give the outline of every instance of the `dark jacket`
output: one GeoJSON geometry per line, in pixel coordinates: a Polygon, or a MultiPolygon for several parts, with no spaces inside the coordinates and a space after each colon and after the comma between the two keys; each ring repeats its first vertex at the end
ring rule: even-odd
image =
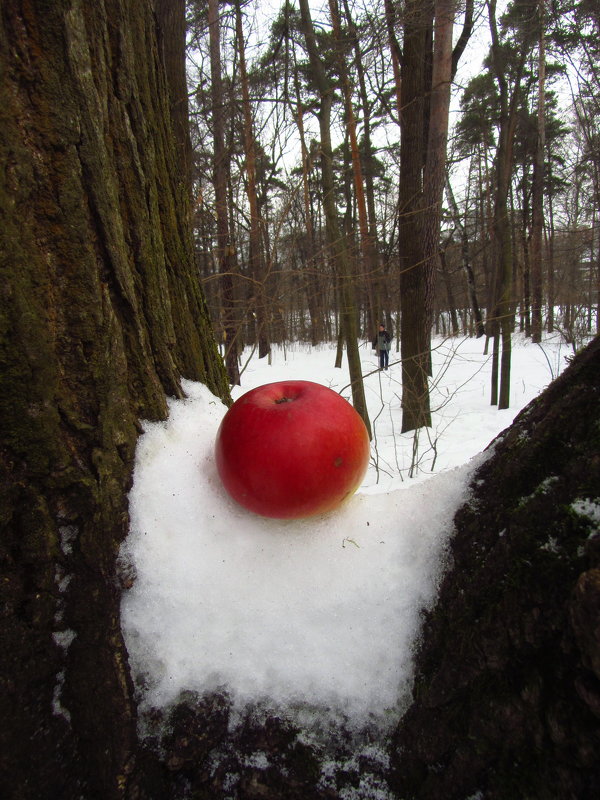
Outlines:
{"type": "Polygon", "coordinates": [[[373,348],[379,350],[390,350],[391,342],[391,337],[387,330],[382,331],[378,331],[373,341],[373,348]]]}

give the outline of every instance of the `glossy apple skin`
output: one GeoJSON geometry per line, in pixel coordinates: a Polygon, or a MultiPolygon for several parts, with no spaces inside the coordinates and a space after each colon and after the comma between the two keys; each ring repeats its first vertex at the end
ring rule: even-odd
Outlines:
{"type": "Polygon", "coordinates": [[[218,473],[228,493],[243,507],[262,516],[282,519],[301,518],[330,511],[357,490],[367,469],[370,451],[369,437],[364,422],[351,404],[331,389],[310,381],[291,380],[267,384],[249,391],[234,403],[223,418],[216,437],[215,454],[218,473]]]}

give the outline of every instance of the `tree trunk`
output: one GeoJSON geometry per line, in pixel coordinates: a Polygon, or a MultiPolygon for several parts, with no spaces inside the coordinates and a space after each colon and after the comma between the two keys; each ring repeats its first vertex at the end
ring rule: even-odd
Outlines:
{"type": "Polygon", "coordinates": [[[345,124],[350,153],[351,166],[354,189],[354,199],[349,191],[347,208],[351,212],[353,199],[356,204],[358,217],[359,239],[362,269],[362,283],[367,297],[368,321],[367,327],[369,337],[376,328],[376,319],[371,277],[376,271],[376,255],[369,227],[364,181],[357,134],[357,127],[353,104],[352,91],[345,55],[342,49],[343,45],[339,11],[337,0],[329,0],[329,4],[336,55],[336,64],[344,99],[344,112],[345,124]]]}
{"type": "Polygon", "coordinates": [[[536,148],[532,188],[532,237],[531,260],[531,298],[532,340],[535,344],[541,342],[542,332],[542,250],[544,219],[543,207],[544,195],[545,133],[545,28],[545,0],[538,0],[539,31],[538,82],[536,148]]]}
{"type": "Polygon", "coordinates": [[[422,174],[424,161],[426,76],[425,65],[428,59],[427,45],[432,21],[432,3],[423,4],[418,0],[408,0],[405,6],[404,35],[401,68],[401,110],[400,210],[401,218],[399,235],[400,249],[400,289],[401,311],[400,328],[402,367],[402,433],[432,424],[431,419],[428,378],[430,349],[429,319],[427,315],[428,296],[425,271],[425,253],[421,227],[423,192],[422,174]]]}
{"type": "Polygon", "coordinates": [[[439,257],[441,273],[443,278],[446,291],[449,312],[453,336],[457,336],[459,332],[458,316],[457,315],[451,276],[450,276],[448,268],[445,249],[447,245],[445,244],[440,251],[439,257]]]}
{"type": "Polygon", "coordinates": [[[191,192],[192,183],[192,149],[189,126],[188,88],[185,68],[186,30],[186,0],[154,0],[158,24],[159,47],[161,48],[168,82],[171,113],[181,173],[181,179],[191,192]]]}
{"type": "Polygon", "coordinates": [[[363,154],[364,166],[362,170],[367,217],[366,236],[362,237],[366,263],[366,273],[372,305],[369,311],[369,331],[375,331],[378,320],[383,318],[382,284],[377,235],[377,220],[374,183],[374,159],[371,132],[371,111],[360,44],[349,6],[348,0],[344,0],[344,14],[353,46],[359,91],[360,105],[362,112],[363,154]]]}
{"type": "Polygon", "coordinates": [[[414,700],[397,729],[391,762],[396,796],[409,800],[457,800],[477,796],[488,800],[594,798],[600,784],[599,661],[600,553],[596,502],[584,499],[595,497],[600,483],[600,431],[596,422],[600,414],[600,338],[596,338],[546,391],[529,405],[488,449],[489,458],[472,474],[468,501],[455,515],[447,572],[442,580],[436,606],[427,614],[416,660],[414,700]]]}
{"type": "MultiPolygon", "coordinates": [[[[436,271],[438,262],[441,209],[446,168],[446,152],[451,80],[472,26],[472,3],[467,3],[463,32],[453,53],[452,36],[456,6],[455,0],[407,0],[404,6],[403,26],[404,32],[400,77],[395,70],[396,91],[398,96],[401,134],[400,183],[400,284],[402,372],[402,433],[431,424],[428,377],[431,373],[431,341],[436,271]]],[[[386,6],[388,33],[394,52],[395,46],[393,5],[389,2],[386,6]]]]}
{"type": "Polygon", "coordinates": [[[233,275],[235,268],[235,254],[230,234],[227,195],[228,156],[225,144],[224,126],[223,87],[221,72],[219,0],[208,0],[208,21],[210,41],[211,91],[212,111],[212,127],[214,147],[213,158],[213,177],[215,196],[215,209],[217,221],[217,256],[220,267],[222,296],[222,325],[225,353],[225,361],[230,383],[238,386],[240,382],[238,356],[238,341],[241,322],[236,313],[233,275]]]}
{"type": "Polygon", "coordinates": [[[527,337],[531,336],[531,286],[532,268],[531,251],[529,245],[529,233],[530,229],[529,224],[530,219],[529,198],[526,165],[522,165],[524,178],[522,182],[522,222],[521,229],[522,255],[522,282],[520,294],[521,302],[521,312],[522,326],[527,337]]]}
{"type": "Polygon", "coordinates": [[[323,201],[328,242],[331,250],[340,284],[341,308],[341,325],[346,345],[352,391],[353,405],[364,421],[370,436],[371,431],[366,402],[358,344],[356,305],[354,294],[354,286],[345,239],[340,230],[335,199],[335,189],[332,160],[331,134],[330,130],[333,89],[327,78],[318,52],[309,8],[307,0],[300,0],[300,6],[303,30],[307,46],[312,72],[320,93],[319,124],[321,143],[321,157],[323,201]]]}
{"type": "MultiPolygon", "coordinates": [[[[513,145],[516,126],[521,77],[526,57],[526,49],[522,52],[515,71],[513,92],[509,92],[498,35],[495,0],[489,0],[489,19],[492,38],[491,52],[493,68],[498,85],[500,104],[500,126],[496,159],[496,181],[493,222],[494,284],[492,292],[492,310],[491,319],[496,343],[499,334],[502,349],[498,398],[498,409],[504,409],[510,406],[511,340],[513,325],[513,256],[508,205],[513,161],[513,145]]],[[[492,403],[494,404],[494,385],[499,376],[492,374],[492,403]]]]}
{"type": "Polygon", "coordinates": [[[159,419],[167,414],[166,395],[181,396],[180,375],[205,382],[221,398],[228,398],[227,382],[212,335],[193,257],[187,188],[181,184],[165,73],[150,5],[119,0],[103,3],[4,0],[0,22],[0,164],[0,242],[3,299],[0,322],[0,551],[2,563],[0,649],[1,783],[4,797],[22,800],[55,797],[111,800],[135,795],[140,779],[136,755],[136,712],[119,623],[120,592],[116,575],[117,552],[128,528],[127,501],[140,418],[159,419]]]}
{"type": "Polygon", "coordinates": [[[310,188],[310,178],[312,171],[312,159],[306,141],[304,126],[304,119],[305,109],[301,99],[298,66],[294,64],[293,75],[295,100],[296,104],[294,114],[300,141],[302,173],[302,191],[303,201],[306,253],[302,266],[303,270],[303,284],[306,294],[306,300],[311,323],[310,330],[311,344],[315,345],[323,341],[325,336],[324,327],[324,312],[320,289],[321,283],[321,276],[316,253],[317,249],[313,221],[313,212],[310,188]]]}
{"type": "Polygon", "coordinates": [[[397,18],[396,15],[396,9],[393,0],[384,0],[386,27],[394,78],[395,99],[399,117],[401,120],[402,106],[402,78],[401,71],[402,51],[398,42],[396,31],[397,18]]]}
{"type": "Polygon", "coordinates": [[[270,351],[270,341],[265,281],[266,275],[263,242],[263,224],[258,199],[256,181],[256,151],[251,108],[248,76],[246,65],[241,6],[241,0],[235,0],[236,36],[239,58],[240,76],[242,93],[244,142],[247,183],[247,191],[250,213],[249,247],[250,273],[253,279],[255,303],[254,304],[258,332],[259,359],[267,356],[270,351]]]}
{"type": "MultiPolygon", "coordinates": [[[[596,334],[600,334],[600,240],[597,247],[596,264],[596,282],[595,286],[596,306],[596,328],[595,330],[596,334]]],[[[592,298],[590,298],[590,302],[592,302],[592,298]]]]}
{"type": "MultiPolygon", "coordinates": [[[[555,321],[554,319],[555,303],[555,280],[554,249],[555,232],[554,215],[553,211],[554,201],[552,189],[549,190],[548,205],[549,212],[548,217],[547,252],[547,329],[548,333],[553,333],[555,321]]],[[[548,168],[549,173],[548,178],[548,184],[552,187],[552,167],[550,162],[548,168]]],[[[597,316],[600,324],[600,315],[597,316]]],[[[600,333],[600,328],[595,332],[600,333]]]]}
{"type": "Polygon", "coordinates": [[[423,216],[422,225],[424,249],[424,264],[426,303],[426,313],[429,319],[429,331],[433,315],[435,277],[438,265],[440,242],[440,227],[444,184],[446,173],[446,157],[452,69],[452,38],[456,8],[456,0],[436,0],[434,16],[434,44],[429,112],[427,147],[423,183],[423,216]]]}

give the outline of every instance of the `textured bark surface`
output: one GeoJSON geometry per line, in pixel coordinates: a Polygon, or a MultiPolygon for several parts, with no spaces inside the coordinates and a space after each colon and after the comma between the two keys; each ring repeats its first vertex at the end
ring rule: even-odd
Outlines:
{"type": "Polygon", "coordinates": [[[193,262],[186,196],[176,165],[168,97],[151,3],[119,0],[92,3],[81,0],[3,0],[0,14],[0,559],[2,563],[0,649],[0,785],[5,798],[79,797],[107,799],[136,794],[135,711],[119,623],[120,592],[115,570],[116,554],[128,527],[127,498],[140,418],[160,418],[166,415],[166,395],[181,396],[180,375],[205,382],[219,397],[228,397],[226,378],[214,343],[193,262]]]}
{"type": "MultiPolygon", "coordinates": [[[[366,731],[360,736],[339,724],[326,734],[324,728],[318,736],[309,725],[309,732],[283,716],[250,705],[240,714],[239,708],[232,712],[230,698],[224,693],[201,696],[187,691],[179,698],[180,702],[166,712],[155,712],[145,722],[148,730],[154,733],[146,738],[149,769],[147,775],[151,800],[339,800],[350,797],[360,799],[386,797],[387,762],[377,729],[366,731]]],[[[315,710],[307,707],[308,719],[315,710]]]]}
{"type": "Polygon", "coordinates": [[[399,231],[400,253],[400,334],[402,365],[402,433],[431,425],[431,416],[428,377],[430,364],[431,328],[427,299],[431,292],[426,283],[434,274],[427,269],[423,230],[423,174],[426,157],[424,147],[427,140],[427,125],[428,113],[425,100],[429,98],[430,78],[427,71],[431,56],[431,33],[433,18],[433,3],[420,0],[407,0],[403,18],[403,40],[401,66],[400,109],[400,175],[399,196],[400,210],[399,231]]]}
{"type": "Polygon", "coordinates": [[[492,445],[492,456],[473,476],[471,500],[457,513],[451,551],[453,567],[444,578],[436,607],[427,617],[418,658],[414,702],[397,731],[393,758],[394,784],[400,798],[426,800],[475,796],[491,800],[594,798],[600,795],[600,507],[600,341],[599,337],[492,445]]]}

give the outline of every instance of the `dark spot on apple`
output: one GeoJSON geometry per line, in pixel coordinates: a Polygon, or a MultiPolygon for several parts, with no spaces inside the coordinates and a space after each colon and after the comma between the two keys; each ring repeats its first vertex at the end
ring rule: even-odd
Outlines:
{"type": "Polygon", "coordinates": [[[293,402],[294,398],[283,396],[285,397],[280,398],[276,400],[275,401],[276,404],[280,404],[288,402],[293,402]]]}
{"type": "Polygon", "coordinates": [[[343,465],[343,458],[339,456],[334,460],[334,465],[337,469],[338,468],[343,465]]]}

